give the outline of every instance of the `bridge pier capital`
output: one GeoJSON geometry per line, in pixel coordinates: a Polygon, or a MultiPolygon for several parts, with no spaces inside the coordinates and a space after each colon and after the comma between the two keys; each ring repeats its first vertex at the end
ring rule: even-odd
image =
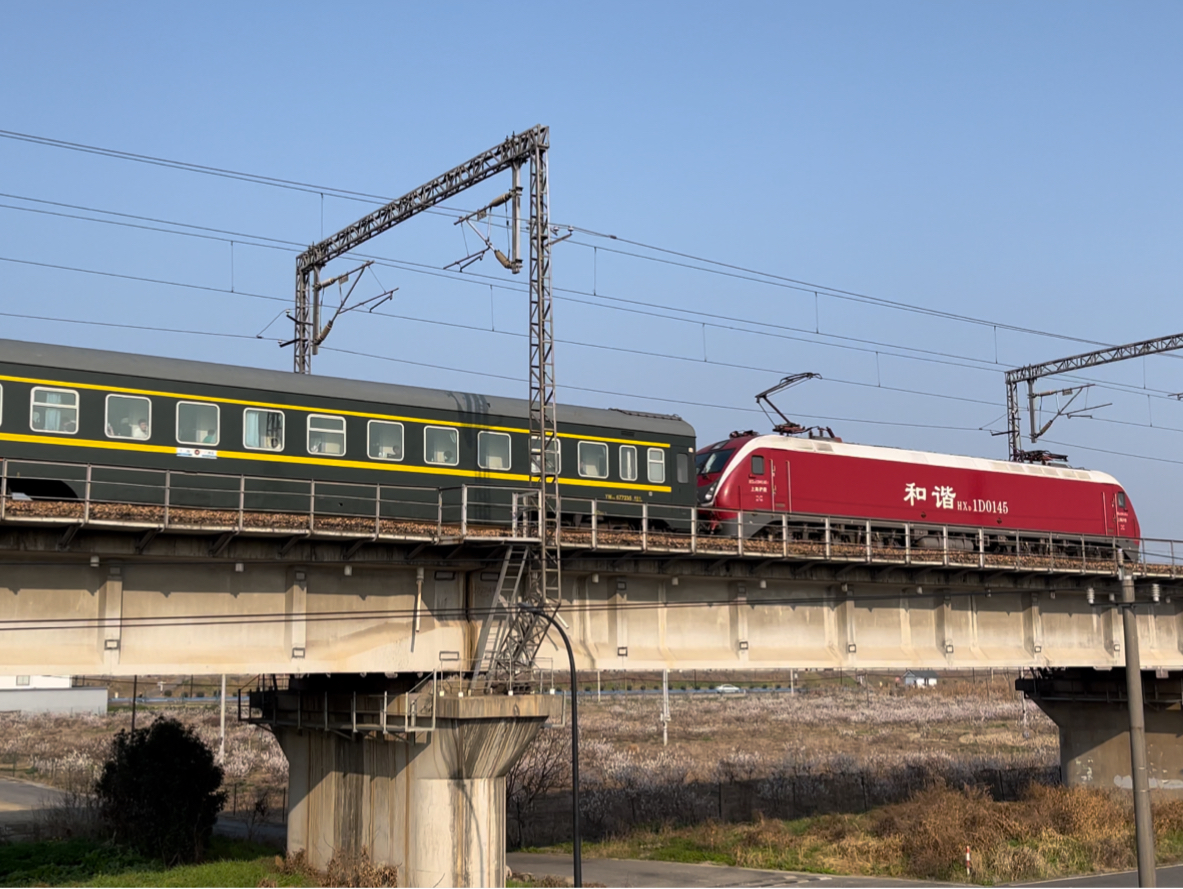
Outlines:
{"type": "MultiPolygon", "coordinates": [[[[303,851],[309,864],[323,871],[335,854],[358,855],[364,851],[374,863],[396,866],[400,885],[502,886],[505,878],[505,775],[562,702],[549,695],[442,697],[437,702],[433,729],[426,723],[415,733],[345,732],[276,724],[275,734],[289,762],[288,853],[303,851]]],[[[276,722],[287,722],[280,713],[276,722]]]]}
{"type": "MultiPolygon", "coordinates": [[[[1133,790],[1129,728],[1129,717],[1124,667],[1110,670],[1068,669],[1050,671],[1048,675],[1016,680],[1016,687],[1053,719],[1059,729],[1062,780],[1067,784],[1110,790],[1133,790]]],[[[1178,671],[1142,671],[1145,708],[1145,726],[1150,788],[1172,797],[1183,796],[1183,747],[1178,740],[1183,731],[1183,692],[1178,671]]]]}

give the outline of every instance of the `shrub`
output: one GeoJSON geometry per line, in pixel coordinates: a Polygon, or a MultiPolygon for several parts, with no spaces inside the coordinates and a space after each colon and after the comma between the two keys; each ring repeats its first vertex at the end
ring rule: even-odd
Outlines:
{"type": "Polygon", "coordinates": [[[119,732],[111,742],[109,754],[96,785],[100,815],[116,842],[132,848],[146,857],[160,860],[167,866],[202,860],[217,814],[225,805],[226,793],[219,790],[224,772],[215,764],[214,755],[192,729],[171,718],[161,718],[147,728],[119,732]]]}

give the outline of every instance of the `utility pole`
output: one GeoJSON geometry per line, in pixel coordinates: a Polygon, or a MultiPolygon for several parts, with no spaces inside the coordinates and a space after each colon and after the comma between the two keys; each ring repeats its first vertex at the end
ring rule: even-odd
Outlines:
{"type": "Polygon", "coordinates": [[[668,676],[669,674],[668,668],[663,668],[662,687],[663,701],[661,719],[663,731],[663,746],[668,746],[668,725],[670,721],[669,692],[668,676]]]}
{"type": "Polygon", "coordinates": [[[1123,627],[1124,631],[1127,692],[1137,855],[1139,887],[1156,887],[1155,839],[1149,789],[1139,641],[1135,603],[1134,579],[1127,566],[1123,565],[1121,578],[1123,627]]]}
{"type": "Polygon", "coordinates": [[[226,674],[221,674],[221,681],[220,706],[220,736],[219,763],[224,763],[225,759],[225,735],[226,713],[226,674]]]}
{"type": "Polygon", "coordinates": [[[1007,406],[1008,440],[1011,462],[1048,462],[1067,459],[1065,455],[1052,454],[1044,450],[1023,450],[1018,385],[1022,382],[1027,384],[1027,405],[1030,425],[1029,436],[1032,445],[1045,434],[1058,417],[1079,415],[1081,411],[1067,410],[1078,394],[1092,384],[1079,385],[1058,390],[1035,392],[1034,383],[1041,378],[1139,357],[1183,349],[1183,333],[1080,354],[1039,364],[1031,365],[1007,371],[1005,375],[1007,406]],[[1057,394],[1071,396],[1068,402],[1041,428],[1036,427],[1036,401],[1045,396],[1057,394]]]}

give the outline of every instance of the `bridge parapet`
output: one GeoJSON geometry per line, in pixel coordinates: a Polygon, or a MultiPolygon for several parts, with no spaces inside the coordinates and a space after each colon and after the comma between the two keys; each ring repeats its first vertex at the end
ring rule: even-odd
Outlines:
{"type": "MultiPolygon", "coordinates": [[[[0,495],[0,525],[60,528],[58,548],[64,550],[83,529],[136,533],[138,554],[161,533],[211,536],[209,555],[218,557],[238,537],[280,538],[283,553],[302,540],[343,541],[347,560],[369,544],[449,545],[519,543],[537,541],[537,490],[485,485],[426,487],[278,479],[253,476],[0,459],[0,492],[17,480],[26,485],[68,482],[77,497],[0,495]]],[[[559,529],[559,547],[568,555],[621,554],[796,562],[958,568],[1021,573],[1039,572],[1113,578],[1124,568],[1139,577],[1170,580],[1183,576],[1183,543],[1161,539],[1090,538],[1031,530],[893,522],[796,513],[756,512],[723,513],[708,509],[565,496],[561,508],[568,523],[559,529]]]]}

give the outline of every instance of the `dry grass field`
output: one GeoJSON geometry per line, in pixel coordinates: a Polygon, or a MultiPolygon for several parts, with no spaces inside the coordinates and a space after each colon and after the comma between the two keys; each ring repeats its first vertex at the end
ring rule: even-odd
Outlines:
{"type": "Polygon", "coordinates": [[[954,680],[933,688],[866,687],[817,682],[805,685],[805,693],[789,694],[787,686],[778,693],[670,695],[669,747],[662,749],[661,702],[659,695],[606,696],[597,704],[594,694],[581,696],[581,727],[584,743],[604,743],[618,749],[686,758],[697,778],[709,778],[716,762],[730,758],[755,759],[759,773],[791,752],[811,757],[847,756],[859,761],[875,757],[925,755],[996,758],[1001,765],[1013,761],[1058,763],[1058,732],[1053,723],[1031,704],[1024,706],[1013,689],[1013,677],[996,676],[993,682],[954,680]]]}
{"type": "MultiPolygon", "coordinates": [[[[768,681],[768,693],[672,695],[668,745],[663,745],[660,695],[580,695],[583,808],[587,832],[605,842],[590,853],[681,857],[753,865],[876,874],[937,874],[909,844],[924,831],[913,823],[925,806],[972,823],[1005,823],[1006,848],[1020,848],[1038,820],[1032,813],[1055,802],[1065,812],[1082,803],[1041,794],[1061,791],[1028,786],[1054,780],[1058,770],[1058,737],[1054,724],[1013,692],[1013,675],[992,681],[943,681],[939,688],[903,689],[885,680],[854,681],[811,676],[795,694],[768,681]]],[[[118,709],[105,716],[0,716],[0,771],[75,790],[92,781],[114,733],[130,727],[130,710],[118,709]]],[[[567,840],[569,727],[548,728],[509,777],[510,842],[531,847],[567,840]]],[[[231,808],[247,821],[280,820],[287,775],[286,759],[268,731],[238,722],[228,714],[224,767],[231,808]]],[[[1080,847],[1071,814],[1063,817],[1064,853],[990,852],[992,873],[1011,875],[1069,872],[1085,861],[1125,862],[1127,827],[1110,812],[1087,823],[1111,822],[1111,835],[1080,847]]],[[[193,726],[215,752],[219,745],[219,713],[213,700],[209,704],[139,705],[138,725],[167,714],[193,726]]],[[[926,842],[935,843],[940,823],[930,820],[926,842]]],[[[178,696],[186,682],[177,678],[173,685],[178,696]]],[[[932,860],[945,861],[943,845],[932,860]]]]}

